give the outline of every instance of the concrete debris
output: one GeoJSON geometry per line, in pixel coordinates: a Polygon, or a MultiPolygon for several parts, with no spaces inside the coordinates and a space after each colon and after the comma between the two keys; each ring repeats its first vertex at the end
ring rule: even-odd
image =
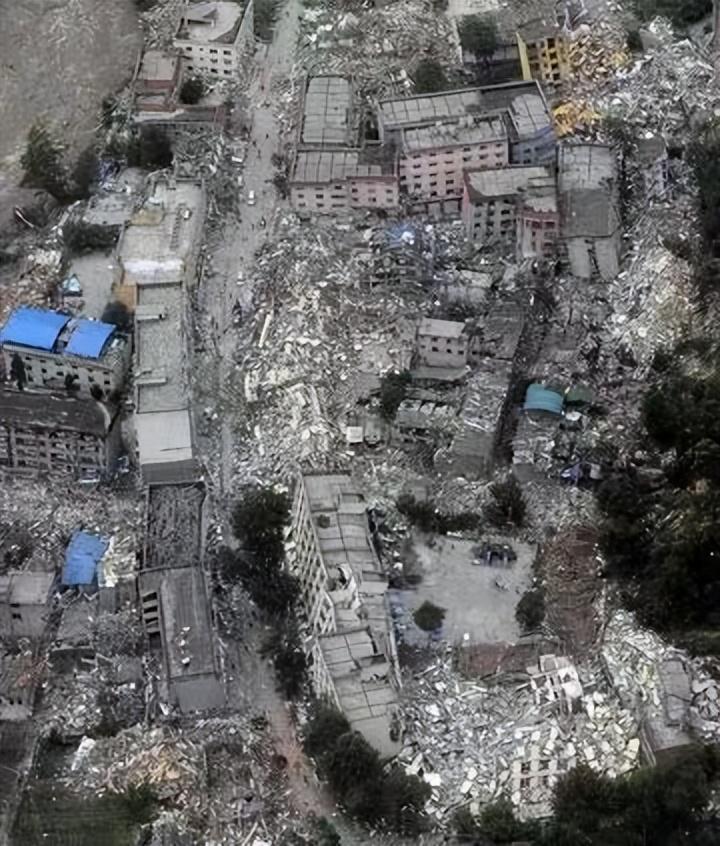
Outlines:
{"type": "Polygon", "coordinates": [[[633,712],[619,703],[607,687],[600,669],[592,671],[576,669],[566,657],[543,655],[521,683],[516,676],[504,683],[485,684],[462,679],[451,667],[449,659],[441,658],[406,684],[405,716],[408,732],[401,759],[407,771],[421,776],[433,787],[427,810],[440,821],[447,822],[448,810],[469,801],[472,807],[506,795],[524,817],[547,816],[553,787],[559,776],[580,762],[611,776],[629,771],[636,765],[639,753],[638,724],[633,712]]]}

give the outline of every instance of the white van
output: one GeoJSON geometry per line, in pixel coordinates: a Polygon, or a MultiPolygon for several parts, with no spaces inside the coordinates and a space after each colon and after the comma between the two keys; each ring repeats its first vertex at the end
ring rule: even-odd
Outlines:
{"type": "Polygon", "coordinates": [[[254,190],[250,190],[248,193],[247,202],[250,206],[254,205],[256,201],[256,195],[254,190]]]}

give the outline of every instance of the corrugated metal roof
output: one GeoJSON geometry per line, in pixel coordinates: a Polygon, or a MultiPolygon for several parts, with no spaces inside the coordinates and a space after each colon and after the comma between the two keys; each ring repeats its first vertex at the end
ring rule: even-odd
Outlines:
{"type": "Polygon", "coordinates": [[[62,581],[63,585],[70,585],[68,586],[91,584],[97,580],[97,567],[108,547],[108,541],[100,536],[81,531],[76,531],[66,549],[62,581]]]}
{"type": "Polygon", "coordinates": [[[54,311],[25,306],[21,306],[13,311],[0,333],[0,343],[11,343],[46,350],[52,350],[61,331],[70,319],[67,315],[60,314],[54,311]]]}
{"type": "Polygon", "coordinates": [[[98,358],[101,354],[105,345],[110,337],[114,333],[116,328],[114,325],[95,320],[80,319],[72,332],[66,348],[66,353],[89,358],[98,358]]]}
{"type": "Polygon", "coordinates": [[[562,414],[563,406],[563,397],[556,392],[545,388],[537,382],[529,386],[527,390],[524,406],[524,410],[529,411],[544,411],[558,415],[562,414]]]}

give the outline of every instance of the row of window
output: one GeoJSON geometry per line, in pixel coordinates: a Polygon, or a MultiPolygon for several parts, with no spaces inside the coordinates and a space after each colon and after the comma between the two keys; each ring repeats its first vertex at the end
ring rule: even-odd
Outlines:
{"type": "MultiPolygon", "coordinates": [[[[226,69],[222,71],[224,76],[232,76],[232,70],[226,69]]],[[[219,72],[217,68],[209,68],[210,72],[213,74],[218,74],[219,72]]],[[[194,69],[192,65],[187,65],[187,69],[191,71],[194,69]]]]}
{"type": "MultiPolygon", "coordinates": [[[[200,53],[205,53],[206,48],[202,47],[195,47],[192,45],[185,45],[184,49],[187,52],[192,52],[195,50],[200,53]]],[[[227,56],[228,57],[232,56],[232,49],[223,49],[222,52],[223,56],[227,56]]],[[[216,48],[207,48],[207,53],[214,54],[218,54],[219,50],[216,48]]]]}

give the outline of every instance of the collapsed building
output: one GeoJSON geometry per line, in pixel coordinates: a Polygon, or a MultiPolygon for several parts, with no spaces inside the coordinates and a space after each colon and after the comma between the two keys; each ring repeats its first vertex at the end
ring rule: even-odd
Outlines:
{"type": "Polygon", "coordinates": [[[219,0],[215,2],[186,3],[183,7],[178,27],[173,40],[173,46],[182,56],[187,70],[194,73],[204,73],[220,78],[232,78],[241,70],[243,54],[254,47],[254,0],[241,3],[219,0]]]}
{"type": "Polygon", "coordinates": [[[33,387],[70,388],[82,395],[94,394],[107,395],[122,390],[130,361],[131,346],[127,337],[118,331],[116,325],[80,317],[76,318],[52,310],[21,306],[13,311],[0,332],[0,344],[5,372],[33,387]]]}
{"type": "Polygon", "coordinates": [[[123,235],[119,248],[119,259],[124,273],[116,296],[133,308],[135,315],[134,422],[141,470],[145,483],[154,484],[194,482],[199,476],[199,465],[195,453],[192,415],[190,411],[188,373],[191,344],[190,331],[190,291],[197,282],[198,260],[205,205],[205,192],[202,184],[192,181],[157,179],[144,206],[131,220],[123,235]]]}
{"type": "Polygon", "coordinates": [[[48,472],[66,474],[79,479],[96,479],[113,471],[122,448],[120,423],[117,406],[89,398],[81,398],[63,393],[30,391],[0,390],[0,465],[31,473],[48,472]]]}
{"type": "Polygon", "coordinates": [[[607,282],[618,274],[622,242],[621,222],[615,159],[611,147],[599,144],[562,144],[558,157],[558,185],[560,205],[562,237],[572,274],[582,279],[601,278],[607,282]]]}
{"type": "Polygon", "coordinates": [[[55,580],[55,573],[25,570],[11,570],[0,575],[0,631],[3,635],[15,638],[24,637],[35,639],[41,638],[49,621],[49,607],[55,580]]]}
{"type": "Polygon", "coordinates": [[[394,756],[400,748],[401,729],[398,717],[398,693],[400,684],[393,628],[386,602],[387,578],[383,572],[370,535],[366,502],[349,475],[301,475],[296,484],[288,558],[291,570],[299,578],[303,606],[312,634],[307,648],[311,661],[310,673],[316,695],[330,699],[343,712],[353,729],[359,731],[384,758],[394,756]]]}
{"type": "Polygon", "coordinates": [[[468,237],[481,244],[501,242],[512,243],[519,258],[546,257],[552,255],[559,233],[555,179],[550,166],[526,166],[481,170],[465,170],[462,212],[468,237]]]}

